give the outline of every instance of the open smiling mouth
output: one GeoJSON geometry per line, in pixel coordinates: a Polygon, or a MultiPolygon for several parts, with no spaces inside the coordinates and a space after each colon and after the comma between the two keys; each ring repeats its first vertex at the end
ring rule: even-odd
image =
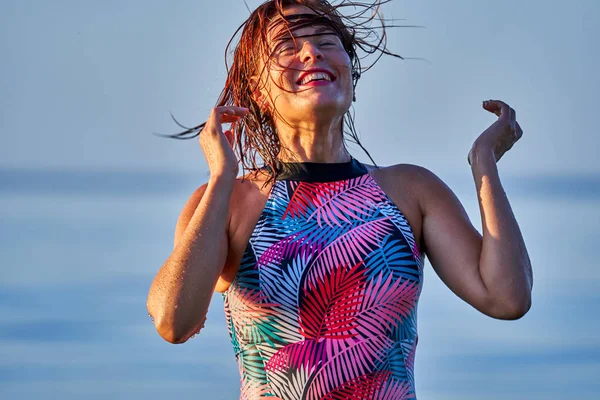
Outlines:
{"type": "Polygon", "coordinates": [[[326,70],[320,70],[314,69],[304,72],[300,77],[297,82],[298,85],[303,86],[316,86],[328,84],[335,81],[335,76],[326,70]]]}

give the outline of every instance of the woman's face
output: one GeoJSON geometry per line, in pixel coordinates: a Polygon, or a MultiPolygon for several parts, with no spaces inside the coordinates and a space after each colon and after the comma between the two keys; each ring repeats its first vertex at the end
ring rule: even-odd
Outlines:
{"type": "MultiPolygon", "coordinates": [[[[261,86],[259,103],[264,102],[276,121],[282,119],[292,125],[321,118],[329,118],[334,119],[342,116],[350,107],[353,96],[353,90],[350,59],[342,44],[340,37],[329,27],[322,25],[310,25],[297,29],[292,28],[292,36],[281,21],[281,16],[276,16],[268,27],[267,37],[271,58],[266,64],[261,79],[261,86]]],[[[312,10],[304,6],[297,5],[286,8],[284,14],[287,20],[290,16],[301,14],[315,14],[312,10]]]]}

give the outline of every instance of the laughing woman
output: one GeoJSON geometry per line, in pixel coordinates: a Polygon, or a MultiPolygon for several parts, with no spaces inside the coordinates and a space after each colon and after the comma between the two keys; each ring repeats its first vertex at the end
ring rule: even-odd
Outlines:
{"type": "Polygon", "coordinates": [[[442,181],[424,167],[406,164],[383,167],[362,164],[351,156],[345,144],[345,134],[358,143],[349,112],[360,75],[367,69],[361,66],[358,52],[388,54],[384,39],[371,43],[373,36],[367,23],[377,19],[361,11],[345,17],[340,6],[349,5],[375,12],[379,4],[358,4],[344,1],[334,7],[325,0],[269,0],[256,9],[242,26],[224,91],[206,123],[179,135],[197,135],[210,170],[210,180],[191,195],[177,222],[174,249],[151,284],[147,305],[159,334],[170,343],[183,343],[203,328],[213,291],[222,293],[229,332],[241,374],[241,399],[416,399],[413,366],[417,341],[417,306],[422,284],[425,255],[439,276],[454,293],[481,312],[498,319],[516,319],[524,316],[531,304],[532,272],[525,244],[500,181],[496,163],[522,135],[514,110],[502,101],[485,101],[482,107],[499,118],[477,138],[467,156],[476,185],[482,220],[482,236],[472,225],[458,199],[442,181]],[[239,163],[250,171],[238,179],[239,163]],[[221,128],[226,122],[233,125],[228,132],[221,128]]]}

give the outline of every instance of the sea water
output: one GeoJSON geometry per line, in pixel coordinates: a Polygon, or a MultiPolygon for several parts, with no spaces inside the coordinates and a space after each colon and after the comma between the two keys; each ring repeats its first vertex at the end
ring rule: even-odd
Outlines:
{"type": "MultiPolygon", "coordinates": [[[[152,279],[172,249],[173,231],[179,213],[189,194],[207,178],[188,173],[132,172],[80,172],[5,170],[0,172],[0,397],[6,399],[158,399],[178,397],[231,400],[239,397],[239,376],[223,315],[221,296],[214,295],[205,328],[198,335],[183,345],[172,345],[160,339],[146,310],[146,298],[152,279]]],[[[418,398],[433,400],[465,399],[597,399],[600,389],[597,378],[600,374],[600,269],[598,251],[600,243],[600,180],[594,177],[507,178],[505,186],[525,239],[534,269],[533,305],[529,313],[519,321],[499,321],[486,317],[458,298],[438,279],[430,264],[426,263],[424,287],[419,306],[419,344],[416,356],[416,382],[418,398]]],[[[473,183],[463,178],[449,183],[464,204],[476,228],[481,229],[473,183]]]]}

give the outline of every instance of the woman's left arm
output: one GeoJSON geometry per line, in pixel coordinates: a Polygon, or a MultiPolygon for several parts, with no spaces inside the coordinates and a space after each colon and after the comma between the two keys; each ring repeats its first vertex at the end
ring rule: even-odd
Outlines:
{"type": "Polygon", "coordinates": [[[517,122],[514,110],[505,103],[498,101],[484,102],[483,108],[499,116],[498,120],[477,138],[468,156],[475,182],[481,215],[483,236],[479,234],[471,224],[462,206],[450,189],[431,173],[425,183],[421,205],[423,214],[423,236],[426,252],[434,268],[442,280],[459,296],[482,312],[492,317],[502,319],[517,319],[523,316],[531,307],[532,271],[530,261],[521,232],[499,178],[497,162],[514,144],[522,135],[522,130],[517,122]]]}

